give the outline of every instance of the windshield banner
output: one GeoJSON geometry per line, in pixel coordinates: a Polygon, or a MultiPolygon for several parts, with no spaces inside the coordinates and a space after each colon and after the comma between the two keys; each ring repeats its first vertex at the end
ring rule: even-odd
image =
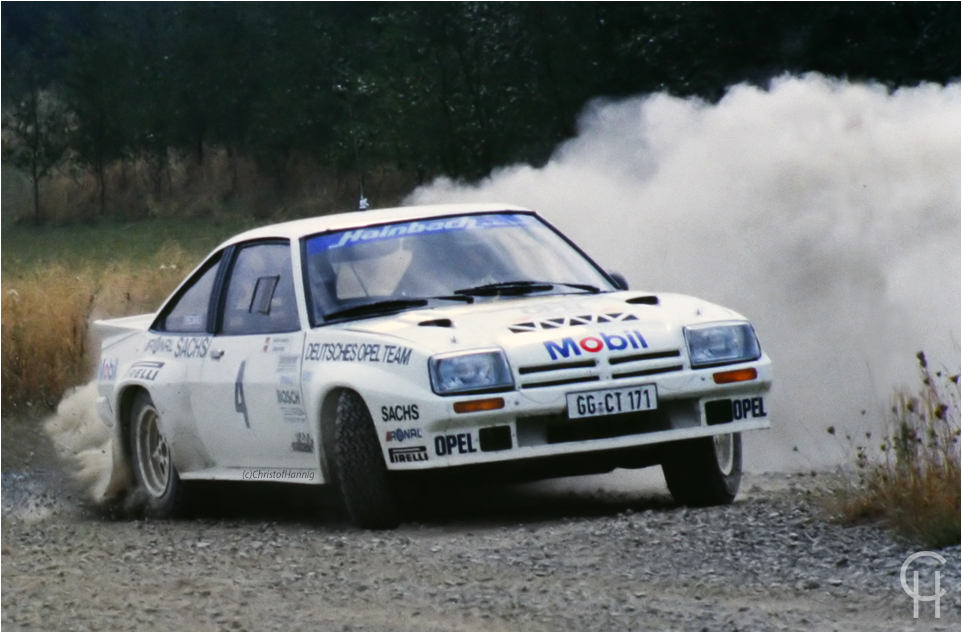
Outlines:
{"type": "Polygon", "coordinates": [[[408,236],[474,230],[484,230],[488,229],[531,225],[539,222],[532,216],[525,214],[490,214],[420,220],[410,222],[358,229],[320,235],[310,238],[307,244],[308,255],[358,244],[383,241],[408,236]]]}

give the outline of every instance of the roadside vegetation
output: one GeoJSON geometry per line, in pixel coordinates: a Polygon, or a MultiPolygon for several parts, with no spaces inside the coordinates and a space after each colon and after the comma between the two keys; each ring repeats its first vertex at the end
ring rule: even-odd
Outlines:
{"type": "MultiPolygon", "coordinates": [[[[6,163],[2,170],[2,332],[0,350],[2,358],[2,401],[4,417],[31,417],[51,412],[68,389],[88,381],[94,374],[99,344],[90,325],[93,320],[153,311],[195,265],[221,241],[245,229],[275,221],[357,208],[346,201],[355,194],[352,186],[305,174],[289,184],[288,195],[277,197],[272,185],[253,167],[218,154],[200,167],[185,161],[176,163],[160,191],[155,190],[148,167],[135,159],[116,163],[106,171],[115,199],[126,211],[111,217],[96,217],[97,191],[91,176],[58,167],[45,179],[46,224],[22,223],[23,209],[30,209],[34,196],[28,175],[6,163]]],[[[393,187],[389,176],[374,183],[393,187]]]]}
{"type": "MultiPolygon", "coordinates": [[[[881,521],[907,540],[927,548],[935,548],[959,543],[962,490],[960,464],[960,376],[931,368],[924,352],[917,353],[921,385],[915,393],[903,388],[895,393],[889,413],[888,430],[878,446],[861,445],[856,447],[855,474],[844,476],[842,485],[828,502],[830,509],[842,522],[881,521]]],[[[829,427],[828,433],[835,435],[835,427],[829,427]]]]}
{"type": "Polygon", "coordinates": [[[201,258],[222,240],[256,222],[255,220],[176,220],[159,218],[137,222],[103,222],[93,225],[30,227],[4,227],[2,238],[2,334],[0,340],[2,363],[2,402],[4,417],[36,416],[53,410],[65,391],[92,378],[99,349],[90,326],[92,320],[153,311],[201,258]]]}
{"type": "Polygon", "coordinates": [[[735,83],[767,86],[773,77],[811,73],[896,87],[958,80],[959,3],[586,3],[448,2],[426,3],[23,3],[11,3],[4,11],[2,80],[3,158],[25,174],[29,196],[12,212],[20,222],[35,223],[176,214],[191,217],[222,209],[257,213],[333,199],[341,209],[365,195],[375,207],[390,206],[391,194],[443,176],[477,182],[505,164],[544,164],[559,144],[576,134],[579,118],[589,103],[657,92],[718,102],[735,83]]]}

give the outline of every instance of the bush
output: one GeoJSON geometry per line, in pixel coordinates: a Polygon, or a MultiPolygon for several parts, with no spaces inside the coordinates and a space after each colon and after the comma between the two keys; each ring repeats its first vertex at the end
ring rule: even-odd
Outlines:
{"type": "Polygon", "coordinates": [[[70,268],[61,264],[42,264],[2,280],[2,332],[0,336],[0,364],[2,371],[2,398],[5,417],[46,413],[53,410],[66,391],[89,380],[93,374],[99,353],[99,342],[92,335],[89,324],[95,319],[154,311],[195,263],[177,249],[165,249],[158,255],[171,263],[134,265],[130,261],[101,271],[94,267],[70,268]]]}
{"type": "Polygon", "coordinates": [[[96,292],[94,282],[88,277],[77,275],[61,266],[53,266],[24,277],[14,284],[3,283],[2,323],[2,396],[5,415],[9,416],[10,412],[54,407],[66,389],[89,377],[87,341],[87,324],[96,292]]]}
{"type": "Polygon", "coordinates": [[[858,447],[855,476],[833,501],[834,510],[843,521],[882,520],[897,534],[924,547],[935,548],[960,542],[960,495],[960,400],[959,375],[949,375],[942,371],[932,371],[923,352],[917,355],[922,386],[914,396],[903,389],[896,393],[890,410],[889,431],[880,446],[881,460],[870,458],[868,447],[858,447]]]}
{"type": "MultiPolygon", "coordinates": [[[[93,172],[64,161],[51,171],[40,183],[40,218],[35,216],[33,189],[28,175],[7,161],[3,161],[4,194],[3,212],[5,225],[71,225],[108,220],[137,221],[160,218],[192,219],[253,218],[262,223],[358,209],[359,177],[354,173],[338,174],[306,157],[294,157],[284,163],[283,175],[268,173],[251,158],[238,155],[217,147],[205,147],[205,158],[201,164],[172,152],[160,161],[142,157],[131,157],[109,163],[104,170],[104,195],[101,199],[100,183],[93,172]]],[[[381,208],[396,205],[419,184],[411,175],[383,165],[364,172],[364,190],[371,203],[381,208]]]]}

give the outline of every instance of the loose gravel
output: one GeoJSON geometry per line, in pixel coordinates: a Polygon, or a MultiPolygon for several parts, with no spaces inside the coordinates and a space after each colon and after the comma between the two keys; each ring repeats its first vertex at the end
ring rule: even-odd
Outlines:
{"type": "MultiPolygon", "coordinates": [[[[812,500],[820,478],[774,475],[749,478],[737,503],[727,507],[696,509],[677,507],[658,489],[616,494],[601,489],[573,490],[541,485],[445,491],[442,499],[420,510],[421,523],[407,523],[395,531],[367,532],[352,528],[307,487],[215,487],[212,499],[236,501],[211,505],[196,518],[180,521],[110,519],[70,497],[53,469],[2,474],[2,625],[5,630],[65,629],[355,630],[959,630],[960,547],[942,550],[940,619],[934,619],[934,602],[921,602],[919,619],[913,619],[912,601],[899,585],[900,566],[914,550],[874,526],[842,527],[826,521],[812,500]]],[[[933,570],[919,565],[922,595],[932,594],[933,570]]]]}

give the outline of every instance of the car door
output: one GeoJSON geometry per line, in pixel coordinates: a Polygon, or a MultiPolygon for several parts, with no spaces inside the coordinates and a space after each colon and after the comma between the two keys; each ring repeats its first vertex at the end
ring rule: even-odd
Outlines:
{"type": "Polygon", "coordinates": [[[218,252],[209,258],[178,290],[163,308],[152,326],[140,357],[127,369],[127,376],[147,388],[160,413],[160,429],[169,444],[177,468],[183,474],[209,467],[212,462],[199,436],[196,416],[193,411],[191,394],[201,387],[203,363],[212,338],[213,326],[212,316],[217,280],[220,274],[223,252],[218,252]]]}
{"type": "Polygon", "coordinates": [[[285,240],[241,244],[231,250],[229,263],[222,283],[216,330],[201,370],[201,378],[191,397],[203,442],[219,467],[240,467],[307,468],[316,467],[316,440],[308,426],[300,384],[301,358],[305,335],[301,328],[296,301],[290,243],[285,240]]]}

